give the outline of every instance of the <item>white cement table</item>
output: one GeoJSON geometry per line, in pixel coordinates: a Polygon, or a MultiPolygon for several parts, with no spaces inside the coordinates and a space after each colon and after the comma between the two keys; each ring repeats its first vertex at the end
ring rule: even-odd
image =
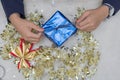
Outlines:
{"type": "MultiPolygon", "coordinates": [[[[117,13],[117,14],[109,19],[104,21],[93,33],[95,37],[99,42],[100,44],[101,58],[98,66],[98,70],[93,78],[93,80],[120,80],[120,60],[119,62],[120,58],[120,12],[117,13]]],[[[51,4],[46,4],[47,6],[49,5],[50,7],[49,8],[51,9],[46,8],[45,5],[40,5],[40,3],[39,3],[34,0],[26,0],[25,3],[25,8],[26,14],[31,13],[29,12],[34,12],[36,10],[41,11],[41,9],[43,13],[46,14],[46,18],[47,20],[57,7],[53,9],[52,8],[56,5],[50,6],[51,4]],[[46,13],[48,12],[45,12],[49,10],[52,12],[49,14],[46,13]]],[[[9,60],[5,61],[0,58],[0,65],[4,66],[7,72],[3,80],[24,80],[23,76],[18,71],[16,67],[16,65],[14,65],[12,61],[9,60]]],[[[7,23],[3,9],[1,3],[0,4],[0,33],[1,33],[7,23]]],[[[93,0],[88,0],[90,2],[85,2],[87,0],[83,0],[85,1],[83,2],[87,4],[87,6],[84,6],[82,3],[80,7],[84,7],[83,6],[87,8],[85,9],[89,9],[94,8],[100,5],[101,0],[97,1],[93,0]]],[[[62,10],[65,14],[65,15],[71,19],[69,16],[72,14],[70,14],[65,12],[65,9],[61,8],[63,7],[68,8],[64,6],[63,6],[59,9],[62,10]]],[[[68,3],[72,6],[73,4],[72,3],[68,3]]],[[[68,9],[68,12],[70,12],[72,11],[68,9]]],[[[42,1],[46,1],[48,0],[44,0],[42,1]]],[[[70,8],[73,9],[72,7],[70,8]]],[[[64,0],[66,1],[68,0],[64,0]]],[[[71,1],[73,0],[69,0],[71,1]]],[[[59,1],[58,3],[60,3],[59,1]]]]}

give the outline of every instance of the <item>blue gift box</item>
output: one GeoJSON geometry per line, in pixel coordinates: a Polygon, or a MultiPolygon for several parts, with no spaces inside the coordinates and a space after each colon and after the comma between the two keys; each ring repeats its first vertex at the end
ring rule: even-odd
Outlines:
{"type": "Polygon", "coordinates": [[[44,34],[52,41],[58,46],[60,46],[71,36],[77,31],[77,28],[63,15],[60,11],[56,11],[54,15],[53,13],[53,15],[45,24],[44,23],[42,27],[44,28],[44,34]]]}

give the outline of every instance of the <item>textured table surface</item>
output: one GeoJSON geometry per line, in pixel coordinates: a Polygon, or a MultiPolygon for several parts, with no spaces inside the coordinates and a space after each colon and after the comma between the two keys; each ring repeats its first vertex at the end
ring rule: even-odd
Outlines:
{"type": "MultiPolygon", "coordinates": [[[[120,74],[120,41],[120,12],[117,13],[117,14],[109,19],[108,19],[101,23],[101,24],[93,33],[95,37],[99,42],[100,44],[101,58],[99,62],[98,69],[98,70],[93,78],[93,80],[120,80],[119,74],[120,74]]],[[[72,17],[69,16],[74,14],[74,10],[71,12],[72,11],[70,10],[75,8],[71,7],[72,5],[72,3],[68,3],[71,4],[70,9],[69,11],[69,8],[67,12],[65,12],[67,7],[66,6],[62,4],[64,2],[61,2],[61,5],[63,6],[59,8],[59,7],[57,8],[58,3],[60,3],[60,2],[56,2],[55,6],[54,4],[53,6],[50,1],[45,4],[44,6],[37,2],[38,0],[30,0],[32,1],[26,0],[25,2],[25,6],[26,14],[31,13],[29,12],[34,12],[36,10],[43,12],[45,15],[46,13],[46,19],[57,9],[62,10],[64,14],[71,19],[72,17]],[[49,9],[51,13],[47,14],[47,12],[49,9]],[[49,8],[46,7],[50,6],[49,7],[49,8]],[[73,12],[73,14],[69,14],[72,13],[73,12]]],[[[16,67],[16,65],[14,65],[12,61],[9,60],[5,61],[0,58],[0,65],[4,66],[6,70],[6,74],[3,80],[24,80],[23,76],[18,71],[16,67]]],[[[95,8],[99,6],[101,1],[102,0],[91,0],[87,2],[86,1],[88,0],[84,0],[84,4],[88,4],[85,6],[82,2],[80,7],[86,7],[86,9],[95,8]]],[[[1,33],[7,23],[3,9],[1,3],[0,4],[0,33],[1,33]]],[[[43,1],[43,2],[48,0],[40,0],[43,1]]],[[[67,0],[65,0],[67,4],[67,1],[70,2],[67,0]]],[[[59,1],[61,0],[57,0],[59,1]]],[[[79,0],[75,0],[77,1],[79,0]]]]}

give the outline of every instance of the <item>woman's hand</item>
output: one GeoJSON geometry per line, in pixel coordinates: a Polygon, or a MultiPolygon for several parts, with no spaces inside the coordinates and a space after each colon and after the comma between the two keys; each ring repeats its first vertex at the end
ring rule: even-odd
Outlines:
{"type": "Polygon", "coordinates": [[[10,16],[9,20],[10,20],[12,24],[21,35],[25,40],[31,42],[31,43],[35,43],[39,42],[41,36],[43,31],[43,29],[38,26],[37,26],[33,23],[27,20],[20,18],[19,14],[15,13],[14,13],[10,16]],[[34,30],[38,32],[39,33],[33,33],[32,30],[34,30]]]}
{"type": "Polygon", "coordinates": [[[78,19],[77,21],[76,19],[76,27],[81,30],[84,31],[88,31],[89,32],[95,30],[103,20],[107,17],[109,13],[109,9],[108,6],[102,5],[104,6],[98,7],[100,8],[85,11],[78,19]]]}

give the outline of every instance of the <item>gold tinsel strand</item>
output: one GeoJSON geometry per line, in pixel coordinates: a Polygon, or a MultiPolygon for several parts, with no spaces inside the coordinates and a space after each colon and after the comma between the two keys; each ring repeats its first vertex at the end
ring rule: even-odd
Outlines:
{"type": "MultiPolygon", "coordinates": [[[[49,80],[72,80],[80,80],[78,79],[85,80],[86,78],[90,78],[95,74],[99,59],[100,59],[100,54],[98,49],[98,43],[94,38],[92,34],[88,32],[83,32],[79,30],[78,30],[75,36],[77,40],[77,44],[72,47],[73,48],[65,47],[64,46],[60,48],[52,47],[41,46],[41,48],[38,52],[37,50],[38,55],[32,60],[35,64],[29,68],[23,68],[20,70],[26,79],[34,78],[34,80],[38,80],[44,76],[45,72],[48,74],[49,74],[49,80]],[[54,56],[53,54],[54,52],[54,56]]],[[[13,58],[9,55],[9,53],[12,49],[10,48],[16,48],[16,47],[19,43],[19,39],[20,35],[17,32],[12,26],[13,25],[9,24],[5,27],[7,28],[0,34],[1,39],[5,42],[4,46],[1,46],[0,52],[0,56],[4,59],[9,59],[13,58]]],[[[44,19],[43,15],[42,15],[37,12],[33,13],[31,13],[28,17],[27,15],[27,19],[33,22],[38,25],[42,25],[44,19]]],[[[78,8],[78,14],[74,16],[77,18],[84,12],[84,9],[80,10],[82,9],[78,8]]],[[[14,63],[17,64],[18,62],[17,58],[16,60],[15,58],[14,63]]]]}

